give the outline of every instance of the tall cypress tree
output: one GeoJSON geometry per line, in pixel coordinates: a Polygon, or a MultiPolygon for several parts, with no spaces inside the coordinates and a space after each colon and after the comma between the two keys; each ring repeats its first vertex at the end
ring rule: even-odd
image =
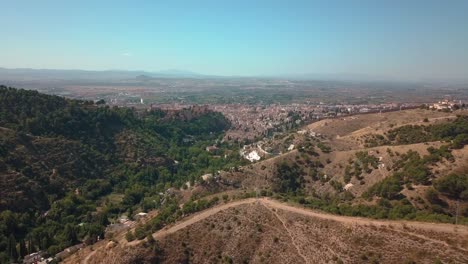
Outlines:
{"type": "Polygon", "coordinates": [[[32,238],[30,237],[28,238],[27,253],[30,254],[35,252],[35,251],[33,247],[33,245],[32,238]]]}
{"type": "Polygon", "coordinates": [[[10,234],[8,241],[8,246],[7,250],[11,260],[14,261],[16,261],[18,258],[18,254],[16,246],[16,240],[13,234],[10,234]]]}
{"type": "Polygon", "coordinates": [[[24,239],[21,239],[19,243],[19,256],[22,258],[27,255],[26,243],[25,243],[24,239]]]}

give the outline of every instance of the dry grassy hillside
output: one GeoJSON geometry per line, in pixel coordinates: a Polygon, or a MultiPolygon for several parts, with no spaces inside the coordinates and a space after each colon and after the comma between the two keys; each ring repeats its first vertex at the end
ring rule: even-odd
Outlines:
{"type": "Polygon", "coordinates": [[[468,259],[468,231],[464,226],[456,230],[452,227],[443,225],[439,228],[408,222],[391,222],[330,216],[278,203],[274,201],[261,199],[258,203],[254,201],[227,208],[172,233],[168,229],[154,235],[157,239],[157,248],[145,242],[133,247],[122,245],[96,251],[87,263],[147,263],[158,261],[165,263],[369,263],[434,263],[438,261],[453,263],[466,263],[468,259]]]}
{"type": "Polygon", "coordinates": [[[341,118],[321,120],[306,127],[325,136],[335,150],[348,150],[364,147],[364,136],[374,134],[383,134],[385,131],[405,125],[425,125],[443,123],[454,119],[458,115],[468,115],[467,111],[459,111],[452,113],[441,112],[421,109],[408,110],[378,114],[367,114],[341,118]],[[426,122],[423,121],[427,118],[426,122]]]}
{"type": "Polygon", "coordinates": [[[372,129],[369,131],[380,129],[381,131],[400,126],[410,124],[422,123],[426,117],[431,123],[442,122],[447,119],[453,119],[458,114],[464,114],[463,111],[451,112],[444,112],[421,109],[411,109],[413,110],[394,111],[396,112],[377,113],[357,115],[348,117],[332,119],[326,119],[309,125],[308,128],[320,133],[332,136],[338,135],[341,137],[360,131],[365,131],[362,129],[372,129]]]}
{"type": "MultiPolygon", "coordinates": [[[[419,109],[387,113],[360,115],[338,119],[321,120],[308,126],[302,130],[316,132],[316,137],[305,134],[293,133],[297,148],[287,153],[246,166],[237,171],[225,172],[220,175],[245,189],[257,189],[272,190],[280,177],[278,170],[279,165],[285,163],[298,165],[302,171],[298,174],[302,178],[301,189],[305,195],[313,195],[319,197],[339,196],[345,199],[352,199],[352,204],[374,204],[378,200],[369,201],[361,198],[370,188],[393,174],[402,170],[402,163],[408,153],[416,152],[421,159],[430,155],[428,149],[438,149],[449,144],[449,142],[436,141],[411,144],[399,144],[382,140],[374,143],[375,147],[368,147],[368,139],[378,135],[385,136],[387,132],[406,125],[420,125],[425,126],[450,123],[459,115],[467,115],[468,111],[459,111],[452,113],[448,113],[419,109]],[[322,151],[318,144],[327,145],[331,151],[322,151]],[[360,171],[356,172],[356,164],[360,166],[360,171]],[[306,149],[307,144],[313,146],[306,149]]],[[[453,172],[463,174],[468,171],[468,145],[463,148],[450,150],[452,157],[448,158],[443,157],[427,165],[430,176],[429,182],[408,184],[404,185],[401,194],[416,208],[420,209],[432,207],[434,203],[427,199],[427,192],[431,190],[432,182],[453,172]]],[[[457,210],[455,201],[440,193],[438,198],[445,209],[444,213],[453,214],[457,210]]],[[[463,215],[468,209],[468,203],[461,201],[459,211],[463,215]]]]}

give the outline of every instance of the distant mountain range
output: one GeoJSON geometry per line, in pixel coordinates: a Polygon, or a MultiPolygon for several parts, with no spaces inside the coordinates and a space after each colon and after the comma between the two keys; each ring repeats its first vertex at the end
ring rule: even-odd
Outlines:
{"type": "Polygon", "coordinates": [[[204,78],[208,76],[189,71],[171,69],[169,70],[164,70],[156,72],[138,71],[112,70],[99,71],[83,70],[70,70],[48,69],[41,69],[19,68],[16,69],[0,68],[0,80],[42,80],[44,79],[49,80],[53,79],[58,80],[115,80],[130,79],[144,76],[147,78],[204,78]]]}
{"type": "Polygon", "coordinates": [[[114,81],[127,80],[148,81],[155,78],[175,78],[212,79],[254,78],[269,79],[311,80],[350,82],[381,82],[416,83],[430,83],[440,85],[459,84],[465,85],[468,83],[468,79],[460,78],[456,79],[430,78],[416,79],[410,80],[402,80],[395,78],[365,74],[342,73],[326,74],[313,73],[295,74],[265,75],[255,76],[231,76],[207,75],[185,70],[171,69],[152,72],[148,71],[112,70],[106,70],[100,71],[72,69],[68,70],[58,69],[43,69],[17,68],[13,69],[0,67],[0,81],[48,81],[90,81],[114,81]]]}

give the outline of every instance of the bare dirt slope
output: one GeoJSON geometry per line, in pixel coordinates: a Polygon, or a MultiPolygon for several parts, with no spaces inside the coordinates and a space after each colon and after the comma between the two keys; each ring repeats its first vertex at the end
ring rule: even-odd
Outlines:
{"type": "Polygon", "coordinates": [[[394,112],[365,114],[333,119],[326,119],[310,124],[306,128],[323,135],[328,139],[334,150],[349,150],[364,147],[363,136],[381,134],[391,129],[406,125],[426,125],[443,123],[455,119],[457,115],[467,115],[468,111],[457,111],[452,113],[448,112],[442,112],[420,109],[407,110],[394,112]]]}
{"type": "Polygon", "coordinates": [[[333,137],[337,135],[341,137],[354,133],[367,130],[372,131],[378,130],[382,131],[408,124],[424,124],[423,120],[427,118],[429,122],[427,123],[434,123],[443,122],[455,118],[457,114],[467,114],[460,111],[453,113],[440,112],[421,109],[413,109],[411,110],[407,110],[383,113],[381,114],[377,113],[358,115],[340,118],[322,120],[318,122],[309,125],[307,128],[311,129],[319,133],[333,137]]]}
{"type": "MultiPolygon", "coordinates": [[[[399,221],[383,221],[326,214],[292,206],[268,199],[247,199],[226,204],[206,210],[165,229],[159,231],[152,236],[158,240],[159,247],[155,252],[151,246],[145,247],[145,242],[127,244],[123,243],[112,248],[97,248],[87,257],[78,258],[89,263],[148,263],[158,261],[165,263],[344,263],[403,263],[413,261],[419,263],[433,263],[438,260],[445,262],[458,263],[468,263],[468,230],[466,226],[399,221]]],[[[69,260],[65,263],[80,263],[74,262],[69,260]]]]}

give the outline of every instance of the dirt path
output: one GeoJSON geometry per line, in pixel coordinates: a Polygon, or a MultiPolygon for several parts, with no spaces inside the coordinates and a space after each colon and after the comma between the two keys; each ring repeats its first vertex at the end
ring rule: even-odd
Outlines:
{"type": "Polygon", "coordinates": [[[379,226],[399,225],[421,229],[435,231],[452,233],[456,233],[468,236],[468,226],[457,226],[450,224],[435,223],[419,222],[412,221],[392,220],[378,220],[366,218],[345,216],[336,215],[315,211],[309,209],[293,206],[270,199],[266,198],[262,198],[261,202],[267,206],[270,207],[305,215],[330,220],[336,221],[349,224],[356,224],[367,225],[371,224],[379,226]]]}
{"type": "MultiPolygon", "coordinates": [[[[236,201],[218,206],[205,210],[199,213],[195,214],[190,218],[171,226],[168,226],[160,230],[153,234],[154,239],[159,239],[166,236],[166,235],[171,234],[180,230],[188,226],[205,219],[221,211],[234,207],[241,205],[246,204],[254,203],[256,199],[254,197],[249,199],[236,201]]],[[[141,241],[133,241],[127,244],[131,246],[141,243],[141,241]]]]}
{"type": "MultiPolygon", "coordinates": [[[[271,210],[271,211],[282,224],[283,227],[287,232],[291,240],[293,245],[296,249],[297,253],[298,251],[299,256],[301,256],[306,264],[310,263],[309,262],[306,256],[303,254],[302,253],[299,247],[296,243],[294,237],[291,233],[291,232],[286,225],[286,224],[282,218],[277,214],[276,210],[271,210]]],[[[266,207],[264,204],[263,205],[266,207]]]]}
{"type": "MultiPolygon", "coordinates": [[[[379,226],[398,225],[404,226],[408,228],[410,227],[427,230],[452,233],[454,232],[468,236],[468,227],[464,226],[455,226],[451,224],[432,223],[408,221],[378,220],[366,218],[335,215],[298,207],[267,198],[259,198],[258,201],[269,208],[274,208],[296,213],[309,216],[316,217],[323,219],[331,220],[349,224],[354,224],[367,225],[371,224],[379,226]]],[[[201,221],[221,211],[244,204],[251,204],[258,200],[254,198],[236,201],[211,208],[194,215],[188,219],[171,226],[166,227],[153,234],[154,239],[159,239],[178,231],[197,222],[201,221]]],[[[133,241],[128,245],[135,245],[140,243],[142,241],[133,241]]]]}
{"type": "MultiPolygon", "coordinates": [[[[450,224],[440,224],[421,222],[405,221],[383,220],[378,220],[366,218],[342,216],[315,211],[308,209],[294,206],[268,198],[250,198],[248,199],[236,201],[214,207],[195,214],[173,225],[168,226],[154,233],[153,236],[156,239],[160,239],[198,222],[227,209],[241,205],[258,202],[270,209],[278,209],[290,212],[323,219],[335,221],[351,225],[357,224],[362,225],[389,226],[400,226],[405,229],[411,228],[424,229],[422,230],[452,233],[456,233],[463,236],[468,236],[468,226],[457,226],[450,224]]],[[[86,264],[90,258],[94,255],[96,251],[93,251],[84,258],[82,263],[86,264]]],[[[129,246],[135,246],[143,242],[143,240],[139,241],[133,241],[126,244],[129,246]]],[[[441,242],[425,236],[419,235],[417,236],[421,238],[436,242],[441,242]]],[[[294,239],[291,240],[298,251],[300,256],[306,260],[305,256],[301,254],[299,249],[294,243],[294,239]]],[[[281,222],[285,225],[279,216],[273,211],[281,222]]],[[[409,229],[407,233],[412,233],[409,229]]],[[[459,250],[468,251],[465,249],[461,249],[459,250]]],[[[285,226],[285,229],[289,232],[289,231],[285,226]]]]}
{"type": "Polygon", "coordinates": [[[95,250],[93,251],[84,258],[82,262],[83,264],[87,264],[89,260],[97,251],[95,250]]]}

